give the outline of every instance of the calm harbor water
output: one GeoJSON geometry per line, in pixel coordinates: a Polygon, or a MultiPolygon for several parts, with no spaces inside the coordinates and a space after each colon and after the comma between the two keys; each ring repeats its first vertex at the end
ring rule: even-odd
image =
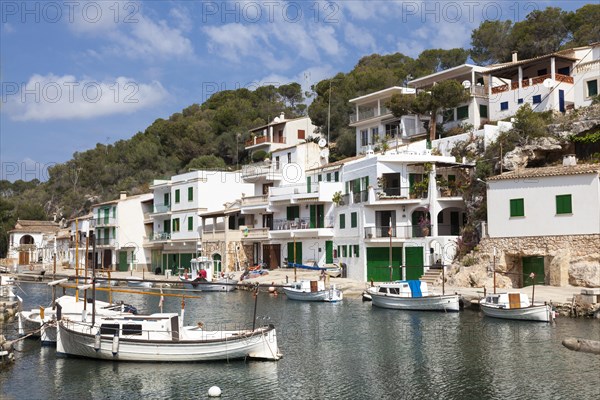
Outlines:
{"type": "MultiPolygon", "coordinates": [[[[339,304],[293,302],[281,295],[276,298],[261,292],[258,302],[258,322],[275,324],[283,359],[277,362],[161,363],[121,363],[57,357],[53,347],[41,347],[38,341],[27,340],[19,343],[16,363],[11,368],[0,373],[0,399],[180,399],[205,398],[209,386],[221,386],[224,399],[463,399],[600,399],[600,357],[569,351],[561,345],[562,338],[572,336],[600,340],[600,325],[598,321],[562,318],[554,325],[488,319],[473,311],[449,314],[409,312],[378,309],[358,299],[347,299],[339,304]]],[[[238,291],[230,293],[201,293],[201,299],[185,299],[185,323],[191,325],[201,321],[210,327],[225,323],[227,328],[251,325],[254,301],[251,292],[238,291]]],[[[22,283],[25,309],[50,303],[51,292],[46,285],[22,283]]],[[[158,312],[158,297],[114,293],[113,298],[134,304],[143,312],[158,312]]],[[[164,312],[179,312],[181,305],[181,298],[166,297],[164,304],[164,312]]],[[[98,293],[98,299],[106,300],[106,293],[98,293]]]]}

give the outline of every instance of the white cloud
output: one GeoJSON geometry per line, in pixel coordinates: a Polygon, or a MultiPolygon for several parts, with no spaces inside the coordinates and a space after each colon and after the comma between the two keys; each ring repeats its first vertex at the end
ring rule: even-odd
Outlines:
{"type": "Polygon", "coordinates": [[[175,22],[178,27],[172,27],[165,19],[155,20],[142,12],[142,5],[137,2],[118,3],[106,2],[87,2],[87,12],[83,12],[85,6],[81,5],[81,11],[73,13],[73,21],[69,23],[70,28],[77,34],[84,34],[100,38],[108,42],[101,51],[88,50],[97,53],[124,56],[131,58],[168,57],[187,57],[192,56],[194,52],[192,42],[182,34],[191,28],[191,19],[179,8],[170,9],[169,15],[175,22]]]}
{"type": "Polygon", "coordinates": [[[6,34],[10,34],[16,32],[16,30],[13,25],[7,22],[4,22],[2,25],[2,31],[6,34]]]}
{"type": "Polygon", "coordinates": [[[360,50],[365,51],[371,51],[375,52],[377,47],[375,38],[365,29],[363,29],[351,23],[346,23],[344,31],[345,40],[348,45],[352,45],[360,50]]]}
{"type": "Polygon", "coordinates": [[[168,93],[159,82],[140,83],[126,77],[119,77],[113,80],[95,81],[89,78],[78,79],[71,75],[58,76],[51,74],[44,76],[36,74],[16,93],[6,96],[7,100],[5,110],[15,121],[41,121],[63,119],[87,119],[116,114],[131,114],[142,109],[153,106],[161,102],[167,97],[168,93]]]}

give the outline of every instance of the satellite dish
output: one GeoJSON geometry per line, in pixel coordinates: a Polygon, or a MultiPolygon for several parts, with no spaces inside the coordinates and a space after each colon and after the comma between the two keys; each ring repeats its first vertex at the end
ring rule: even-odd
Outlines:
{"type": "Polygon", "coordinates": [[[462,82],[462,86],[466,89],[469,89],[471,86],[471,81],[467,80],[465,80],[462,82]]]}
{"type": "Polygon", "coordinates": [[[554,85],[554,80],[550,79],[552,78],[548,78],[543,81],[543,86],[547,88],[552,88],[554,85]]]}
{"type": "Polygon", "coordinates": [[[327,144],[327,140],[324,138],[320,138],[318,142],[318,146],[322,148],[326,146],[327,144]]]}
{"type": "Polygon", "coordinates": [[[329,155],[329,149],[323,149],[322,151],[321,149],[320,156],[322,158],[327,158],[329,155]]]}

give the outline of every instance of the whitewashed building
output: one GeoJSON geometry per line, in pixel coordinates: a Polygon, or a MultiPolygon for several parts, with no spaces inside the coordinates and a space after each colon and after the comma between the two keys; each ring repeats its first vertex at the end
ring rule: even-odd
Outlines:
{"type": "Polygon", "coordinates": [[[22,220],[17,220],[14,229],[9,231],[9,245],[7,258],[12,260],[14,264],[23,265],[27,265],[37,263],[48,264],[52,262],[55,248],[54,243],[55,237],[59,230],[59,224],[52,221],[22,220]]]}
{"type": "MultiPolygon", "coordinates": [[[[203,170],[197,170],[173,176],[168,180],[157,180],[150,186],[154,196],[153,208],[147,217],[148,233],[145,248],[152,253],[152,270],[171,271],[176,274],[179,268],[189,268],[190,260],[199,255],[202,250],[202,228],[200,214],[206,212],[219,210],[223,208],[224,203],[241,197],[243,193],[249,193],[253,190],[253,186],[242,181],[240,172],[234,172],[203,170]]],[[[225,255],[216,253],[210,254],[203,252],[205,256],[223,257],[225,255]]]]}
{"type": "Polygon", "coordinates": [[[575,87],[575,108],[577,108],[591,105],[593,97],[599,95],[600,81],[600,41],[589,46],[585,46],[576,48],[566,51],[579,60],[574,67],[573,75],[575,87]]]}
{"type": "MultiPolygon", "coordinates": [[[[105,269],[112,269],[122,271],[139,268],[148,269],[151,264],[151,255],[143,246],[144,241],[147,237],[145,222],[146,216],[151,209],[153,197],[152,193],[129,196],[123,191],[118,199],[92,205],[92,213],[94,217],[92,224],[95,231],[96,254],[98,267],[105,269]]],[[[85,240],[82,235],[81,239],[85,240]]]]}

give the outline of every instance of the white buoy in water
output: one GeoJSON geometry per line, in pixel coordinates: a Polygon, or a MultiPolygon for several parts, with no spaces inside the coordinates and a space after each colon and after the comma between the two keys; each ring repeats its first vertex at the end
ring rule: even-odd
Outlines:
{"type": "Polygon", "coordinates": [[[208,392],[208,396],[211,397],[220,397],[221,395],[221,389],[217,386],[213,386],[209,388],[208,392]]]}
{"type": "Polygon", "coordinates": [[[268,288],[269,293],[274,293],[276,290],[276,288],[272,286],[268,288]]]}

